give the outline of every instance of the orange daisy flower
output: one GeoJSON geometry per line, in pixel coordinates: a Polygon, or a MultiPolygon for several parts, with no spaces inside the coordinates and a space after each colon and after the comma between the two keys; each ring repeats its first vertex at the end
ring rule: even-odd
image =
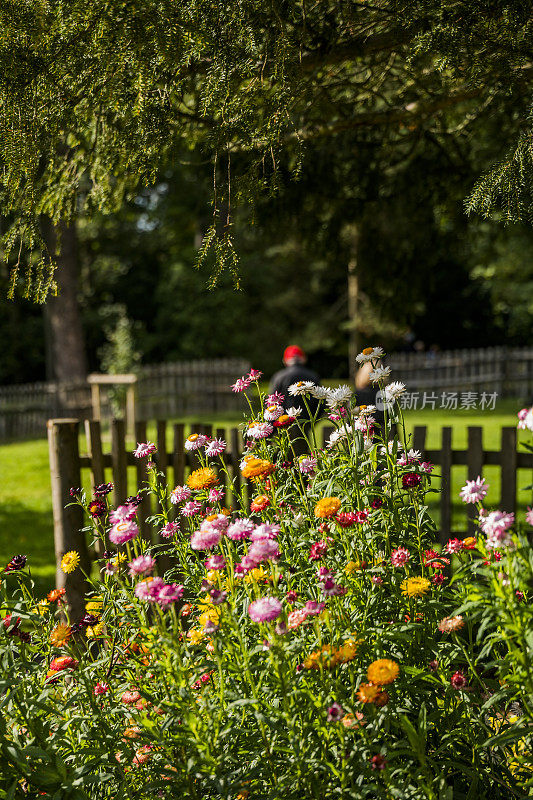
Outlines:
{"type": "Polygon", "coordinates": [[[316,518],[328,518],[334,516],[339,510],[341,506],[341,502],[339,498],[335,497],[324,497],[316,504],[314,512],[316,518]]]}
{"type": "Polygon", "coordinates": [[[374,684],[385,685],[392,683],[399,676],[399,665],[394,661],[390,659],[380,659],[375,661],[368,667],[367,674],[368,680],[374,684]]]}
{"type": "Polygon", "coordinates": [[[212,468],[204,467],[193,471],[186,481],[189,487],[194,490],[199,490],[211,487],[217,483],[217,474],[212,468]]]}
{"type": "Polygon", "coordinates": [[[59,648],[65,646],[69,640],[72,634],[72,630],[71,627],[63,624],[59,624],[55,628],[50,635],[50,643],[54,646],[59,648]]]}

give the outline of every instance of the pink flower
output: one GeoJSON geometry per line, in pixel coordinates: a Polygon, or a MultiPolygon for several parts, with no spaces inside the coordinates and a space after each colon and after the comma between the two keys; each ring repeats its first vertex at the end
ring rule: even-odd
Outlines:
{"type": "Polygon", "coordinates": [[[222,514],[217,514],[214,519],[204,520],[201,526],[201,529],[213,528],[222,532],[225,532],[229,524],[229,519],[226,515],[222,514]]]}
{"type": "Polygon", "coordinates": [[[132,503],[126,503],[128,504],[121,505],[115,510],[110,513],[109,521],[113,525],[117,523],[130,521],[134,519],[136,515],[136,506],[132,503]]]}
{"type": "Polygon", "coordinates": [[[161,537],[166,538],[170,538],[176,534],[180,530],[179,525],[175,522],[169,522],[159,532],[161,537]]]}
{"type": "Polygon", "coordinates": [[[202,527],[192,535],[190,542],[192,549],[197,550],[208,550],[218,545],[223,535],[221,530],[215,527],[202,525],[202,527]]]}
{"type": "Polygon", "coordinates": [[[304,456],[300,458],[298,463],[299,469],[303,474],[314,474],[316,470],[317,464],[317,459],[312,456],[304,456]]]}
{"type": "Polygon", "coordinates": [[[113,526],[108,535],[110,540],[113,544],[120,545],[135,538],[139,534],[139,529],[136,523],[132,521],[127,522],[120,522],[113,526]]]}
{"type": "Polygon", "coordinates": [[[205,445],[209,441],[209,437],[203,434],[191,434],[185,441],[184,446],[185,450],[190,451],[194,451],[199,449],[205,445]]]}
{"type": "Polygon", "coordinates": [[[236,565],[236,571],[239,574],[244,574],[254,569],[258,566],[258,562],[253,558],[249,555],[245,555],[242,559],[240,563],[236,565]]]}
{"type": "Polygon", "coordinates": [[[138,575],[146,574],[152,572],[155,566],[155,562],[153,558],[147,555],[140,555],[129,564],[129,575],[132,577],[138,575]]]}
{"type": "Polygon", "coordinates": [[[276,392],[267,396],[265,400],[265,406],[273,405],[277,405],[278,404],[283,405],[285,398],[283,394],[276,392]]]}
{"type": "Polygon", "coordinates": [[[140,599],[150,602],[155,602],[161,590],[165,585],[164,580],[158,576],[154,578],[149,578],[136,584],[134,591],[135,595],[140,599]]]}
{"type": "Polygon", "coordinates": [[[211,570],[219,570],[223,569],[226,565],[226,561],[224,557],[220,554],[213,554],[210,558],[206,560],[205,565],[206,569],[211,570]]]}
{"type": "Polygon", "coordinates": [[[514,514],[497,510],[480,516],[479,525],[487,537],[486,545],[488,549],[492,549],[502,547],[507,547],[512,544],[512,540],[508,530],[514,524],[514,514]]]}
{"type": "Polygon", "coordinates": [[[142,458],[150,455],[156,452],[157,448],[155,444],[151,442],[145,443],[138,443],[136,449],[133,453],[134,457],[138,458],[142,458]]]}
{"type": "Polygon", "coordinates": [[[267,596],[251,602],[248,609],[248,614],[253,621],[259,623],[266,622],[270,622],[278,618],[282,611],[282,605],[280,601],[274,597],[267,596]]]}
{"type": "Polygon", "coordinates": [[[529,409],[525,408],[518,412],[518,428],[523,430],[527,429],[528,430],[533,431],[533,408],[529,409]]]}
{"type": "Polygon", "coordinates": [[[310,560],[320,560],[325,554],[327,550],[327,542],[323,541],[319,541],[314,543],[311,547],[309,552],[309,556],[310,560]]]}
{"type": "Polygon", "coordinates": [[[421,471],[427,474],[429,474],[433,471],[434,467],[434,465],[430,462],[426,462],[426,461],[421,463],[420,468],[421,471]]]}
{"type": "Polygon", "coordinates": [[[308,616],[314,616],[319,615],[323,611],[325,607],[325,602],[311,601],[307,601],[304,608],[308,616]]]}
{"type": "Polygon", "coordinates": [[[334,721],[334,722],[338,721],[342,719],[344,715],[344,711],[341,706],[337,703],[333,703],[328,709],[327,721],[330,722],[334,721]]]}
{"type": "Polygon", "coordinates": [[[293,611],[289,613],[287,620],[287,625],[289,630],[293,630],[297,629],[300,625],[306,621],[308,614],[305,608],[301,608],[293,611]]]}
{"type": "Polygon", "coordinates": [[[235,383],[231,386],[232,392],[239,393],[244,391],[247,389],[251,382],[250,378],[248,376],[244,376],[238,379],[237,379],[235,383]]]}
{"type": "Polygon", "coordinates": [[[464,546],[463,541],[457,538],[454,538],[449,540],[445,546],[444,550],[450,554],[454,554],[464,551],[464,546]]]}
{"type": "Polygon", "coordinates": [[[275,404],[271,404],[266,406],[264,413],[264,419],[269,422],[275,421],[284,413],[284,409],[282,405],[275,404]]]}
{"type": "Polygon", "coordinates": [[[183,596],[184,590],[184,586],[179,584],[171,583],[162,587],[155,598],[155,602],[162,607],[165,608],[173,603],[178,601],[183,596]]]}
{"type": "Polygon", "coordinates": [[[526,521],[529,525],[533,526],[533,508],[529,507],[528,506],[528,510],[525,516],[526,521]]]}
{"type": "Polygon", "coordinates": [[[178,485],[174,489],[171,494],[170,499],[173,504],[177,504],[184,501],[188,500],[191,496],[192,492],[190,488],[184,485],[183,486],[178,485]]]}
{"type": "Polygon", "coordinates": [[[354,525],[358,522],[358,516],[357,512],[339,512],[335,518],[336,520],[342,528],[346,528],[350,527],[354,525]]]}
{"type": "Polygon", "coordinates": [[[275,428],[268,422],[259,422],[247,428],[246,435],[254,439],[261,439],[266,438],[272,434],[275,428]]]}
{"type": "Polygon", "coordinates": [[[477,503],[482,501],[488,492],[489,485],[484,482],[486,481],[479,476],[474,480],[467,480],[466,484],[462,488],[460,492],[460,497],[464,503],[477,503]]]}
{"type": "Polygon", "coordinates": [[[257,380],[261,377],[263,373],[260,371],[255,369],[251,369],[248,375],[248,379],[252,381],[253,380],[257,380]]]}
{"type": "Polygon", "coordinates": [[[402,484],[403,488],[415,488],[420,485],[422,479],[421,476],[415,473],[409,473],[403,475],[402,480],[402,484]]]}
{"type": "Polygon", "coordinates": [[[205,452],[207,456],[212,457],[219,455],[225,450],[226,446],[226,442],[222,439],[214,439],[205,447],[205,452]]]}
{"type": "Polygon", "coordinates": [[[279,546],[275,540],[267,539],[260,539],[252,543],[247,556],[258,563],[264,560],[273,560],[279,558],[279,546]]]}
{"type": "Polygon", "coordinates": [[[451,677],[451,684],[454,689],[458,690],[466,687],[467,683],[467,679],[465,675],[460,671],[456,671],[451,677]]]}
{"type": "Polygon", "coordinates": [[[236,519],[231,523],[227,529],[226,534],[229,539],[236,541],[246,538],[251,534],[255,527],[254,522],[247,518],[240,519],[236,519]]]}
{"type": "Polygon", "coordinates": [[[405,565],[409,561],[410,555],[409,551],[405,548],[401,547],[391,552],[391,564],[395,567],[401,567],[405,565]]]}
{"type": "Polygon", "coordinates": [[[185,503],[181,509],[181,513],[183,516],[190,517],[194,516],[201,511],[201,503],[197,501],[192,501],[185,503]]]}
{"type": "Polygon", "coordinates": [[[322,591],[325,596],[338,596],[346,593],[345,588],[335,583],[335,581],[330,577],[326,577],[322,584],[322,591]]]}
{"type": "Polygon", "coordinates": [[[209,502],[217,502],[225,497],[225,488],[214,488],[210,490],[208,498],[209,502]]]}
{"type": "Polygon", "coordinates": [[[279,534],[281,529],[279,525],[274,523],[265,523],[256,527],[252,533],[250,537],[252,541],[256,541],[262,539],[275,539],[279,534]]]}
{"type": "Polygon", "coordinates": [[[383,580],[380,576],[376,575],[372,575],[371,578],[372,583],[377,586],[383,584],[383,580]]]}
{"type": "Polygon", "coordinates": [[[95,686],[93,690],[95,696],[98,696],[106,693],[110,690],[108,684],[99,682],[95,686]]]}

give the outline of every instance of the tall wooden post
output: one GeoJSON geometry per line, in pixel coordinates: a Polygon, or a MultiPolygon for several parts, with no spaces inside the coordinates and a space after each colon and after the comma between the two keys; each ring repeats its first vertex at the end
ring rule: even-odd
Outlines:
{"type": "Polygon", "coordinates": [[[81,531],[83,524],[83,511],[78,505],[69,505],[74,501],[70,494],[71,487],[80,487],[81,479],[78,434],[79,421],[75,419],[53,419],[48,421],[49,458],[51,478],[56,566],[56,588],[65,588],[72,621],[78,621],[85,614],[84,599],[89,586],[84,576],[90,572],[90,560],[85,536],[81,531]],[[59,566],[64,553],[75,550],[80,556],[79,566],[69,574],[65,574],[59,566]]]}

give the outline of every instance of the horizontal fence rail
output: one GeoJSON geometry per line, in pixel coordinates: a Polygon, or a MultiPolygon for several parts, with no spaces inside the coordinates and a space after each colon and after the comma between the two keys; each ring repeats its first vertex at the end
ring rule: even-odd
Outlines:
{"type": "MultiPolygon", "coordinates": [[[[83,563],[88,564],[91,557],[83,534],[78,531],[82,526],[78,508],[71,505],[70,486],[82,486],[82,477],[89,473],[92,488],[108,481],[114,483],[112,503],[117,506],[143,486],[147,478],[146,459],[136,459],[127,444],[124,420],[112,420],[109,436],[104,439],[100,422],[96,420],[85,420],[86,453],[80,454],[79,441],[79,419],[51,419],[48,424],[56,557],[58,562],[68,549],[79,550],[83,563]]],[[[483,431],[481,427],[468,427],[466,449],[452,448],[452,427],[441,428],[441,443],[439,448],[426,448],[428,426],[415,426],[410,445],[422,453],[422,458],[435,464],[435,482],[442,489],[430,511],[439,519],[438,539],[443,544],[451,536],[464,536],[475,532],[473,507],[460,504],[453,482],[454,468],[462,467],[461,483],[465,474],[469,480],[482,475],[485,467],[499,468],[500,490],[499,508],[508,512],[517,512],[517,478],[519,469],[533,470],[533,453],[518,451],[516,428],[502,428],[500,450],[487,450],[483,444],[483,431]]],[[[248,498],[256,488],[243,478],[240,471],[243,443],[241,431],[237,428],[215,428],[211,425],[174,423],[158,419],[156,426],[157,453],[154,457],[168,487],[184,484],[190,472],[199,465],[195,452],[185,452],[184,445],[186,436],[194,432],[225,439],[228,446],[222,458],[229,474],[229,480],[219,471],[219,477],[225,481],[227,505],[231,506],[234,500],[231,483],[248,498]]],[[[151,533],[145,519],[157,512],[152,495],[144,495],[139,510],[141,535],[149,540],[151,533]]],[[[82,579],[75,573],[65,577],[58,567],[57,575],[58,587],[66,585],[74,594],[83,592],[83,588],[71,584],[82,579]]],[[[137,421],[135,428],[136,441],[143,442],[147,437],[147,422],[137,421]]],[[[322,447],[333,430],[332,426],[324,426],[321,431],[322,447]]]]}
{"type": "MultiPolygon", "coordinates": [[[[211,359],[142,366],[137,373],[136,396],[137,415],[141,419],[164,417],[180,417],[203,413],[236,412],[244,409],[242,395],[231,392],[231,386],[237,378],[249,371],[250,363],[242,359],[211,359]]],[[[48,419],[61,417],[87,419],[92,418],[91,385],[86,381],[68,383],[47,382],[0,387],[0,442],[21,439],[45,437],[48,419]]],[[[124,403],[123,389],[111,387],[111,392],[102,392],[102,417],[110,418],[121,413],[116,410],[124,403]]]]}

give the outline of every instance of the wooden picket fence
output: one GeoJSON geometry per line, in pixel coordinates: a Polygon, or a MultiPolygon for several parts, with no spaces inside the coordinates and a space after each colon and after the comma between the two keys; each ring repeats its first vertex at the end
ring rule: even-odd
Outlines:
{"type": "MultiPolygon", "coordinates": [[[[62,555],[69,550],[78,550],[85,572],[89,571],[91,558],[84,535],[79,533],[84,524],[81,509],[73,504],[69,493],[71,486],[82,486],[82,475],[89,471],[92,488],[109,480],[114,484],[112,499],[114,506],[123,503],[127,496],[136,492],[146,480],[146,459],[135,459],[131,450],[127,450],[124,420],[112,420],[107,452],[105,452],[100,421],[85,420],[86,453],[80,453],[79,436],[80,421],[76,419],[50,419],[48,423],[48,432],[54,520],[54,534],[57,569],[57,586],[67,588],[74,613],[82,613],[82,600],[86,588],[78,570],[67,577],[58,568],[62,555]]],[[[453,507],[458,499],[452,495],[452,471],[455,466],[465,467],[468,479],[483,475],[483,467],[496,465],[500,470],[501,497],[498,507],[508,512],[517,511],[517,469],[533,469],[533,453],[518,452],[516,427],[502,428],[500,450],[486,450],[483,445],[483,431],[481,427],[467,428],[467,449],[453,449],[452,444],[452,427],[441,427],[441,448],[426,448],[427,426],[415,426],[413,433],[412,446],[423,453],[423,458],[437,465],[436,474],[441,475],[441,491],[438,502],[440,514],[439,540],[444,543],[451,536],[463,536],[474,531],[472,507],[460,507],[462,525],[454,530],[452,523],[453,507]]],[[[184,441],[192,431],[226,439],[228,446],[224,459],[230,476],[239,492],[243,487],[239,465],[242,457],[242,435],[238,428],[224,429],[202,424],[187,426],[181,423],[172,424],[172,446],[167,448],[169,422],[159,419],[156,423],[157,464],[169,486],[183,484],[189,472],[198,466],[195,454],[184,450],[184,441]]],[[[151,530],[144,520],[156,511],[152,497],[144,495],[139,510],[141,534],[149,539],[151,530]]],[[[142,442],[147,440],[147,422],[137,421],[135,429],[136,441],[142,442]]],[[[334,428],[324,425],[321,433],[323,444],[334,428]]],[[[227,504],[232,504],[231,488],[227,485],[227,504]]]]}

